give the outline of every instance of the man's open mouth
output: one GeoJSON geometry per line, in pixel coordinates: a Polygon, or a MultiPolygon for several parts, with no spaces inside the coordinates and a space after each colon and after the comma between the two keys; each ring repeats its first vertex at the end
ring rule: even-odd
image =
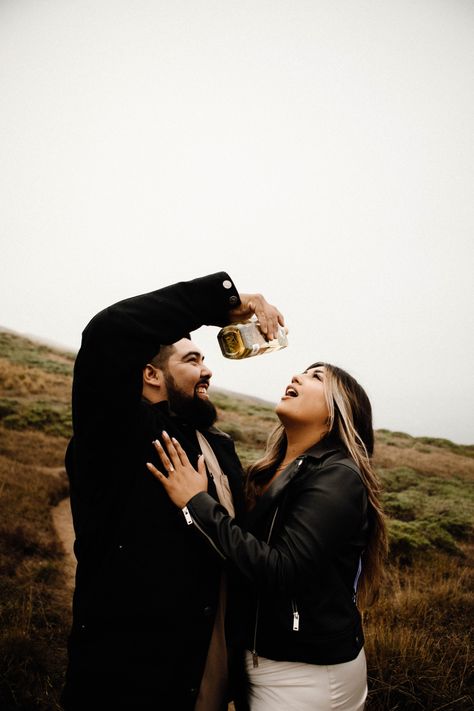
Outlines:
{"type": "Polygon", "coordinates": [[[202,396],[207,397],[207,391],[209,387],[209,383],[200,383],[196,386],[195,391],[198,396],[202,396]]]}

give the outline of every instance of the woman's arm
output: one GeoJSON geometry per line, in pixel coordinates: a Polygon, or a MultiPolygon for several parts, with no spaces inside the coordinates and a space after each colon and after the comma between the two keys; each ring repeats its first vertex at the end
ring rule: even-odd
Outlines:
{"type": "Polygon", "coordinates": [[[194,524],[223,556],[231,560],[245,576],[262,588],[291,592],[305,579],[317,577],[329,556],[358,530],[362,524],[364,505],[364,488],[357,474],[343,464],[333,464],[318,469],[309,457],[304,459],[298,477],[305,477],[291,498],[291,507],[285,513],[285,519],[278,524],[278,531],[269,544],[240,528],[219,504],[206,493],[206,480],[203,465],[198,473],[190,466],[185,454],[177,442],[164,438],[167,446],[168,456],[159,444],[157,448],[168,474],[168,478],[147,465],[163,485],[176,505],[182,508],[189,525],[194,524]]]}

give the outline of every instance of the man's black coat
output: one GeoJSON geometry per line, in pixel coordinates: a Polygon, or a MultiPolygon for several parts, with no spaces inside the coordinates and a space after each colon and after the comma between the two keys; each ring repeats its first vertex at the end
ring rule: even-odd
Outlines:
{"type": "MultiPolygon", "coordinates": [[[[73,624],[69,642],[69,663],[63,701],[65,708],[84,711],[115,709],[192,709],[202,674],[214,619],[222,562],[168,498],[162,486],[146,468],[147,460],[162,468],[151,442],[165,430],[181,442],[194,466],[200,453],[193,428],[169,413],[167,403],[147,404],[141,399],[143,366],[159,351],[160,345],[173,343],[204,324],[223,325],[228,322],[228,312],[241,302],[227,273],[218,273],[119,302],[98,314],[85,329],[74,369],[73,396],[74,433],[66,457],[76,538],[75,551],[78,562],[73,608],[73,624]]],[[[242,508],[241,469],[231,438],[213,427],[205,432],[224,472],[228,475],[237,511],[242,508]]],[[[216,496],[211,480],[208,493],[216,496]]]]}

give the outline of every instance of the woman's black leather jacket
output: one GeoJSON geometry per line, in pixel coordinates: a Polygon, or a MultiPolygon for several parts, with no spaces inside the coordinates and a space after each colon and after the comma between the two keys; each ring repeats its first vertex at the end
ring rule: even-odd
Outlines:
{"type": "Polygon", "coordinates": [[[336,664],[352,660],[357,656],[363,644],[361,621],[356,602],[356,587],[368,534],[368,505],[366,491],[357,467],[343,450],[320,443],[306,452],[287,467],[258,500],[254,508],[248,513],[244,528],[238,525],[215,500],[204,492],[194,496],[183,510],[187,522],[196,526],[220,555],[231,562],[230,623],[241,644],[254,653],[271,659],[322,664],[336,664]]]}

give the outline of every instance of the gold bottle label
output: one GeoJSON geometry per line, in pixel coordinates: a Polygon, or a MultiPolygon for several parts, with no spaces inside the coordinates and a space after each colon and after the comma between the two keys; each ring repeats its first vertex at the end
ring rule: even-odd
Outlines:
{"type": "Polygon", "coordinates": [[[228,357],[235,358],[242,358],[245,348],[241,336],[238,330],[229,328],[230,329],[225,329],[220,340],[219,340],[223,354],[228,357]]]}
{"type": "Polygon", "coordinates": [[[280,326],[277,338],[271,341],[267,341],[259,328],[258,322],[254,321],[250,321],[242,324],[232,324],[221,329],[218,334],[218,341],[222,352],[225,357],[232,359],[241,359],[254,356],[286,347],[288,343],[285,329],[280,326]]]}

